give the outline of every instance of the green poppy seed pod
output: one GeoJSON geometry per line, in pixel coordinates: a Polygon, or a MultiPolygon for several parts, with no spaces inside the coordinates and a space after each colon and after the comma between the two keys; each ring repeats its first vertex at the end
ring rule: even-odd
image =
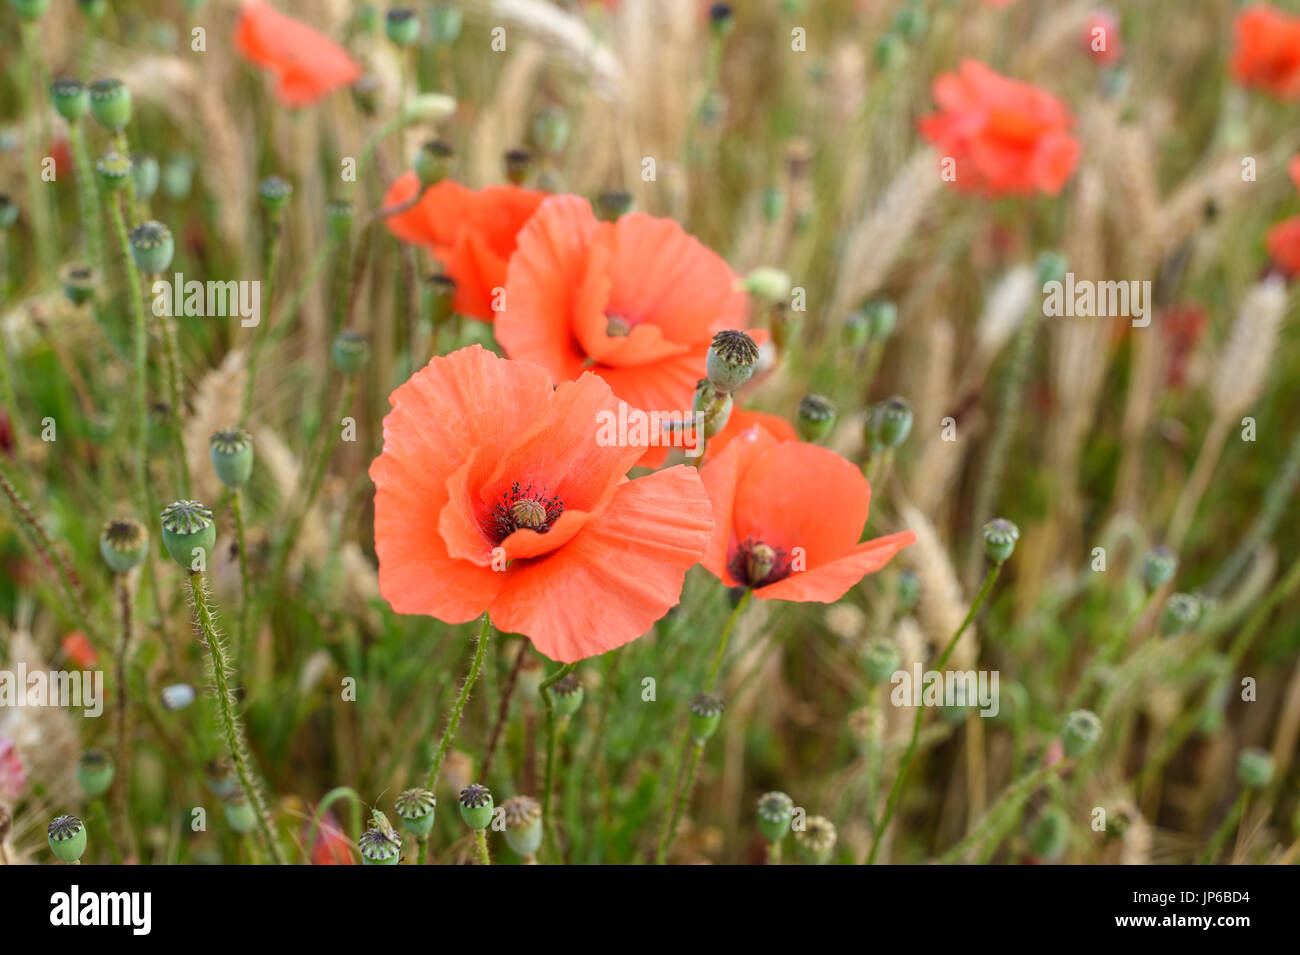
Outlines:
{"type": "Polygon", "coordinates": [[[403,828],[419,839],[427,837],[435,821],[436,809],[436,797],[429,789],[413,788],[406,790],[399,794],[395,802],[395,809],[403,828]]]}
{"type": "Polygon", "coordinates": [[[752,376],[759,357],[759,348],[750,336],[740,330],[724,330],[715,334],[707,354],[706,367],[708,379],[720,393],[733,393],[752,376]]]}
{"type": "Polygon", "coordinates": [[[771,185],[764,188],[760,195],[760,207],[764,220],[769,224],[774,224],[780,220],[784,212],[786,204],[786,193],[778,186],[771,185]]]}
{"type": "Polygon", "coordinates": [[[689,731],[692,738],[697,744],[701,744],[714,735],[720,723],[724,707],[722,699],[718,696],[706,693],[700,693],[693,697],[689,705],[690,714],[689,723],[689,731]]]}
{"type": "Polygon", "coordinates": [[[132,257],[138,269],[146,275],[163,273],[173,261],[175,245],[171,231],[162,223],[155,220],[151,220],[132,228],[130,235],[130,245],[132,257]]]}
{"type": "Polygon", "coordinates": [[[141,563],[148,551],[148,536],[145,527],[139,522],[131,518],[124,518],[108,521],[103,527],[100,534],[99,547],[102,558],[112,571],[119,574],[127,573],[141,563]]]}
{"type": "Polygon", "coordinates": [[[567,114],[557,106],[546,106],[534,116],[532,124],[532,136],[534,144],[545,154],[559,154],[564,148],[568,139],[570,126],[567,114]]]}
{"type": "Polygon", "coordinates": [[[1068,844],[1069,830],[1069,819],[1061,808],[1053,806],[1043,810],[1030,826],[1027,835],[1031,851],[1038,857],[1047,861],[1055,860],[1063,854],[1068,844]]]}
{"type": "Polygon", "coordinates": [[[114,777],[115,767],[110,757],[98,750],[87,750],[78,762],[77,771],[78,781],[85,795],[90,798],[99,797],[108,790],[114,777]]]}
{"type": "Polygon", "coordinates": [[[743,280],[741,284],[746,292],[766,302],[784,301],[790,296],[791,280],[787,272],[771,267],[761,266],[752,270],[743,280]]]}
{"type": "Polygon", "coordinates": [[[143,200],[148,200],[156,194],[160,180],[160,167],[158,161],[153,156],[146,154],[133,154],[132,159],[132,176],[137,197],[143,200]]]}
{"type": "Polygon", "coordinates": [[[910,42],[915,43],[923,38],[928,26],[928,19],[924,10],[915,4],[910,4],[897,11],[893,19],[892,28],[900,36],[910,42]]]}
{"type": "Polygon", "coordinates": [[[448,174],[455,156],[453,147],[444,140],[427,140],[421,145],[415,158],[414,167],[422,187],[427,188],[441,182],[448,174]]]}
{"type": "Polygon", "coordinates": [[[1175,637],[1187,632],[1195,626],[1199,620],[1201,612],[1200,601],[1193,595],[1181,592],[1172,594],[1166,602],[1161,612],[1159,626],[1161,635],[1167,637],[1175,637]]]}
{"type": "Polygon", "coordinates": [[[804,829],[795,832],[796,847],[801,858],[806,864],[822,865],[829,862],[837,841],[836,827],[827,819],[821,816],[811,816],[806,819],[804,829]]]}
{"type": "Polygon", "coordinates": [[[986,554],[995,564],[1001,564],[1013,553],[1019,537],[1019,529],[1014,523],[1002,518],[995,518],[984,525],[982,532],[986,554]]]}
{"type": "Polygon", "coordinates": [[[233,831],[242,834],[252,832],[257,824],[256,814],[248,799],[241,792],[223,803],[223,813],[228,824],[233,831]]]}
{"type": "Polygon", "coordinates": [[[442,45],[450,45],[455,43],[461,33],[462,25],[462,12],[458,7],[448,3],[435,3],[430,11],[430,28],[435,43],[442,45]]]}
{"type": "Polygon", "coordinates": [[[414,45],[419,39],[421,24],[419,19],[414,10],[407,8],[391,8],[386,12],[385,23],[385,31],[388,38],[395,46],[406,47],[414,45]]]}
{"type": "Polygon", "coordinates": [[[1251,747],[1243,750],[1239,755],[1237,765],[1238,781],[1243,788],[1255,790],[1266,789],[1271,783],[1274,776],[1274,762],[1272,756],[1266,751],[1257,747],[1251,747]]]}
{"type": "Polygon", "coordinates": [[[1075,757],[1083,755],[1093,747],[1099,738],[1102,730],[1102,725],[1098,716],[1091,711],[1081,709],[1071,712],[1067,718],[1061,733],[1061,742],[1066,756],[1075,757]]]}
{"type": "Polygon", "coordinates": [[[503,806],[505,828],[504,833],[506,842],[514,852],[524,859],[530,859],[535,856],[541,845],[543,834],[541,805],[530,796],[516,796],[506,801],[503,806]]]}
{"type": "Polygon", "coordinates": [[[74,305],[82,305],[94,298],[98,280],[98,272],[90,266],[80,263],[71,263],[60,269],[59,278],[66,298],[74,305]]]}
{"type": "Polygon", "coordinates": [[[42,17],[49,9],[49,0],[11,0],[11,4],[19,18],[30,22],[34,22],[42,17]]]}
{"type": "Polygon", "coordinates": [[[910,405],[903,397],[893,396],[875,405],[871,419],[871,438],[875,446],[886,448],[895,448],[902,444],[909,435],[913,421],[913,413],[910,405]]]}
{"type": "Polygon", "coordinates": [[[102,78],[91,83],[89,88],[90,102],[90,111],[97,122],[109,131],[116,132],[124,129],[131,119],[132,111],[132,99],[129,89],[117,78],[102,78]]]}
{"type": "Polygon", "coordinates": [[[730,393],[720,392],[708,378],[698,380],[693,400],[693,411],[702,436],[707,440],[717,436],[726,427],[734,407],[734,402],[730,393]]]}
{"type": "Polygon", "coordinates": [[[83,15],[93,22],[101,21],[107,9],[107,0],[78,0],[78,5],[81,10],[83,15]]]}
{"type": "Polygon", "coordinates": [[[55,817],[50,823],[47,830],[47,838],[51,850],[58,859],[66,863],[77,862],[84,853],[87,845],[87,835],[85,826],[81,819],[73,815],[66,814],[55,817]]]}
{"type": "Polygon", "coordinates": [[[818,442],[826,438],[834,427],[837,415],[836,406],[826,397],[816,394],[810,394],[803,397],[799,403],[797,417],[797,430],[802,440],[809,442],[818,442]]]}
{"type": "Polygon", "coordinates": [[[13,226],[17,220],[19,212],[19,206],[8,194],[0,193],[0,230],[7,230],[13,226]]]}
{"type": "Polygon", "coordinates": [[[353,375],[358,374],[367,362],[370,351],[368,339],[360,333],[352,330],[345,330],[336,337],[331,348],[331,356],[336,368],[344,374],[353,375]]]}
{"type": "Polygon", "coordinates": [[[1158,546],[1149,551],[1143,558],[1142,573],[1144,583],[1149,591],[1155,591],[1172,579],[1177,570],[1178,564],[1177,556],[1165,546],[1158,546]]]}
{"type": "Polygon", "coordinates": [[[492,795],[488,788],[478,783],[473,783],[461,790],[458,799],[459,808],[462,819],[469,828],[477,830],[486,829],[492,818],[494,806],[492,795]]]}
{"type": "Polygon", "coordinates": [[[628,192],[621,190],[607,190],[598,195],[594,204],[594,210],[598,219],[610,222],[616,221],[622,216],[632,211],[635,205],[633,196],[628,192]]]}
{"type": "Polygon", "coordinates": [[[429,298],[429,313],[434,326],[441,326],[453,313],[455,299],[457,292],[457,284],[454,279],[443,273],[436,273],[431,275],[426,279],[424,293],[429,298]]]}
{"type": "Polygon", "coordinates": [[[175,200],[182,200],[188,197],[192,189],[195,164],[189,156],[177,155],[168,158],[163,165],[161,172],[161,186],[164,193],[168,198],[175,200]]]}
{"type": "Polygon", "coordinates": [[[717,2],[711,4],[709,8],[709,21],[712,32],[719,37],[724,36],[734,28],[734,12],[730,3],[717,2]]]}
{"type": "Polygon", "coordinates": [[[899,611],[904,614],[909,613],[918,604],[921,593],[921,583],[915,572],[909,568],[901,573],[898,580],[899,611]]]}
{"type": "Polygon", "coordinates": [[[797,313],[791,311],[785,302],[772,303],[770,317],[770,327],[773,343],[779,351],[784,351],[797,339],[800,328],[800,321],[797,313]]]}
{"type": "Polygon", "coordinates": [[[327,225],[330,238],[336,242],[343,242],[347,240],[350,234],[355,214],[355,208],[352,202],[346,199],[336,199],[328,202],[325,209],[327,225]]]}
{"type": "Polygon", "coordinates": [[[358,840],[358,846],[364,865],[396,865],[400,861],[402,842],[401,836],[396,830],[373,826],[365,831],[358,840]]]}
{"type": "Polygon", "coordinates": [[[293,194],[293,188],[291,183],[279,176],[273,175],[266,177],[260,181],[258,189],[260,201],[265,212],[273,217],[281,213],[288,203],[293,194]]]}
{"type": "Polygon", "coordinates": [[[456,113],[457,101],[453,97],[436,93],[423,93],[409,97],[401,108],[400,115],[405,123],[441,123],[451,118],[456,113]]]}
{"type": "Polygon", "coordinates": [[[872,682],[886,682],[898,669],[901,662],[901,655],[895,643],[891,640],[881,637],[869,640],[864,651],[864,664],[867,675],[872,682]]]}
{"type": "Polygon", "coordinates": [[[533,156],[528,150],[520,148],[514,148],[507,151],[503,157],[505,172],[508,181],[515,185],[523,185],[531,174],[533,166],[533,156]]]}
{"type": "Polygon", "coordinates": [[[1039,286],[1051,281],[1060,281],[1064,279],[1068,266],[1066,259],[1062,254],[1054,251],[1047,251],[1040,254],[1035,261],[1035,269],[1039,286]]]}
{"type": "Polygon", "coordinates": [[[111,150],[99,158],[96,163],[96,171],[100,182],[106,191],[119,191],[125,188],[131,176],[131,159],[111,150]]]}
{"type": "Polygon", "coordinates": [[[61,78],[54,81],[51,87],[51,97],[56,110],[68,123],[75,123],[82,119],[90,110],[90,95],[85,85],[75,78],[61,78]]]}
{"type": "Polygon", "coordinates": [[[757,802],[757,822],[759,830],[766,842],[773,844],[780,842],[790,830],[794,804],[790,796],[783,792],[773,791],[761,795],[757,802]]]}
{"type": "Polygon", "coordinates": [[[575,674],[570,673],[548,688],[554,703],[556,712],[562,716],[572,716],[580,708],[584,695],[583,687],[575,674]]]}
{"type": "Polygon", "coordinates": [[[228,488],[241,488],[250,479],[254,458],[254,453],[251,435],[242,428],[220,429],[210,437],[210,455],[213,467],[217,476],[228,488]]]}
{"type": "Polygon", "coordinates": [[[879,69],[886,70],[893,69],[905,63],[907,59],[907,50],[905,41],[895,33],[887,32],[879,37],[876,42],[874,52],[875,63],[879,69]]]}
{"type": "Polygon", "coordinates": [[[855,311],[846,316],[841,329],[845,345],[849,348],[856,351],[862,348],[870,338],[870,324],[864,313],[855,311]]]}
{"type": "Polygon", "coordinates": [[[367,116],[374,116],[378,111],[383,99],[383,83],[377,75],[372,73],[364,73],[352,84],[351,91],[355,102],[360,110],[367,116]]]}
{"type": "Polygon", "coordinates": [[[210,566],[211,553],[216,541],[216,528],[211,509],[196,501],[181,500],[166,506],[161,515],[162,537],[167,551],[178,564],[188,572],[196,567],[210,566]],[[202,563],[198,564],[196,560],[200,555],[201,551],[202,563]]]}
{"type": "Polygon", "coordinates": [[[865,306],[862,313],[867,321],[871,340],[883,341],[891,337],[897,325],[898,311],[895,303],[885,299],[874,299],[865,306]]]}

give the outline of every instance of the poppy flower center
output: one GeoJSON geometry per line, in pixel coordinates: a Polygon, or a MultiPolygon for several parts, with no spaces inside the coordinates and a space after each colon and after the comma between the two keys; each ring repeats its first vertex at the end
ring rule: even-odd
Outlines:
{"type": "Polygon", "coordinates": [[[628,318],[616,314],[606,313],[607,322],[606,331],[606,335],[610,337],[627,337],[630,333],[632,329],[632,323],[628,318]]]}
{"type": "Polygon", "coordinates": [[[751,589],[774,583],[790,575],[790,562],[788,556],[782,549],[774,547],[762,541],[757,541],[750,538],[740,544],[728,565],[728,570],[732,577],[751,589]]]}
{"type": "Polygon", "coordinates": [[[497,544],[519,529],[526,528],[541,534],[547,533],[554,522],[563,513],[564,505],[558,498],[546,496],[545,489],[536,490],[532,485],[523,487],[516,481],[508,492],[503,493],[500,502],[493,507],[494,532],[497,544]]]}

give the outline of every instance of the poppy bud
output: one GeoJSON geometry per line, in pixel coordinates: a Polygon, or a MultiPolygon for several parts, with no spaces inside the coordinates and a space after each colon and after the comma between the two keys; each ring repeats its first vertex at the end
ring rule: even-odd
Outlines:
{"type": "Polygon", "coordinates": [[[87,845],[87,835],[85,827],[81,819],[73,815],[65,814],[54,818],[49,825],[47,831],[47,838],[51,850],[57,858],[66,863],[73,863],[78,861],[84,853],[87,845]]]}
{"type": "Polygon", "coordinates": [[[436,93],[424,93],[410,97],[401,107],[401,120],[406,123],[440,123],[450,118],[456,112],[457,102],[453,97],[436,93]]]}
{"type": "Polygon", "coordinates": [[[98,275],[94,269],[87,265],[79,263],[71,263],[60,270],[60,280],[66,298],[74,305],[81,305],[94,298],[98,275]]]}
{"type": "Polygon", "coordinates": [[[801,439],[808,442],[818,442],[828,436],[835,424],[837,413],[836,406],[826,397],[816,394],[810,394],[802,398],[798,406],[797,427],[801,439]]]}
{"type": "Polygon", "coordinates": [[[910,432],[913,421],[913,414],[910,404],[903,398],[894,396],[879,403],[874,407],[871,420],[871,437],[875,446],[886,448],[895,448],[902,444],[910,432]]]}
{"type": "Polygon", "coordinates": [[[557,106],[549,106],[540,110],[535,116],[532,123],[532,136],[534,144],[545,154],[556,154],[562,151],[566,145],[570,129],[567,114],[557,106]]]}
{"type": "Polygon", "coordinates": [[[78,762],[77,771],[78,781],[85,795],[90,798],[95,798],[107,791],[113,780],[115,767],[111,759],[100,750],[87,750],[78,762]]]}
{"type": "Polygon", "coordinates": [[[332,345],[331,354],[335,366],[344,374],[355,375],[363,368],[369,356],[370,346],[367,338],[359,332],[346,329],[336,337],[332,345]]]}
{"type": "Polygon", "coordinates": [[[409,8],[392,8],[387,11],[385,22],[385,31],[388,38],[393,44],[402,47],[414,45],[418,40],[421,27],[420,21],[413,10],[409,8]]]}
{"type": "Polygon", "coordinates": [[[431,33],[436,44],[451,45],[457,40],[461,32],[462,24],[462,11],[456,6],[449,3],[437,3],[432,6],[430,13],[431,33]]]}
{"type": "Polygon", "coordinates": [[[177,155],[167,159],[161,170],[161,184],[164,194],[169,198],[175,200],[182,200],[188,197],[192,188],[195,164],[189,156],[177,155]]]}
{"type": "Polygon", "coordinates": [[[216,530],[211,509],[196,501],[182,500],[167,506],[161,513],[162,538],[168,552],[181,567],[188,571],[193,568],[196,548],[203,553],[204,562],[202,566],[206,567],[216,539],[216,530]]]}
{"type": "Polygon", "coordinates": [[[630,193],[620,190],[609,190],[598,195],[595,204],[595,213],[600,220],[613,222],[634,209],[634,200],[630,193]]]}
{"type": "Polygon", "coordinates": [[[921,592],[921,584],[915,572],[909,568],[901,573],[898,580],[898,589],[899,609],[901,613],[909,613],[918,603],[921,592]]]}
{"type": "Polygon", "coordinates": [[[1177,570],[1178,562],[1176,555],[1166,547],[1159,546],[1147,552],[1143,560],[1142,572],[1144,583],[1149,591],[1155,591],[1172,579],[1177,570]]]}
{"type": "Polygon", "coordinates": [[[710,5],[709,10],[710,29],[718,36],[723,36],[730,32],[734,25],[734,12],[730,3],[717,2],[710,5]]]}
{"type": "Polygon", "coordinates": [[[772,302],[785,300],[790,296],[791,282],[789,275],[783,271],[772,267],[759,267],[752,270],[741,283],[745,291],[765,301],[772,302]]]}
{"type": "Polygon", "coordinates": [[[273,175],[263,178],[259,184],[259,196],[263,208],[270,216],[276,216],[284,209],[292,195],[293,189],[292,184],[278,176],[273,175]]]}
{"type": "Polygon", "coordinates": [[[893,333],[896,327],[898,313],[897,306],[891,301],[884,299],[874,299],[866,304],[863,310],[863,314],[867,321],[870,336],[872,340],[881,341],[888,339],[893,333]]]}
{"type": "Polygon", "coordinates": [[[11,0],[12,5],[19,18],[30,22],[34,22],[42,17],[49,9],[49,0],[11,0]]]}
{"type": "Polygon", "coordinates": [[[257,823],[257,818],[254,810],[246,796],[241,792],[223,803],[223,812],[227,823],[233,831],[242,834],[253,831],[257,823]]]}
{"type": "Polygon", "coordinates": [[[530,796],[516,796],[506,801],[503,805],[505,828],[504,832],[505,840],[512,850],[524,859],[530,859],[535,856],[541,845],[543,834],[543,828],[541,822],[541,805],[530,796]]]}
{"type": "Polygon", "coordinates": [[[145,154],[133,154],[132,159],[132,175],[137,197],[143,200],[148,200],[154,196],[158,188],[160,177],[160,167],[155,157],[145,154]]]}
{"type": "Polygon", "coordinates": [[[129,89],[117,78],[104,78],[92,82],[89,88],[90,102],[90,111],[97,122],[108,130],[114,132],[120,131],[129,123],[132,113],[132,99],[129,89]]]}
{"type": "Polygon", "coordinates": [[[914,43],[920,40],[924,36],[928,23],[925,11],[919,6],[915,4],[910,4],[897,11],[893,19],[892,27],[901,37],[910,42],[914,43]]]}
{"type": "Polygon", "coordinates": [[[1037,281],[1041,285],[1051,281],[1063,281],[1068,265],[1064,256],[1058,252],[1047,251],[1040,254],[1035,261],[1035,268],[1037,275],[1037,281]]]}
{"type": "Polygon", "coordinates": [[[364,865],[397,865],[400,859],[402,842],[400,835],[394,829],[377,826],[373,826],[365,831],[357,841],[364,865]]]}
{"type": "Polygon", "coordinates": [[[1035,819],[1028,831],[1028,841],[1032,852],[1041,859],[1051,861],[1060,857],[1067,847],[1069,832],[1069,821],[1064,811],[1058,807],[1048,807],[1035,819]]]}
{"type": "Polygon", "coordinates": [[[692,738],[697,744],[702,744],[714,734],[719,726],[724,707],[721,697],[705,693],[700,693],[693,697],[689,705],[690,714],[689,731],[692,738]]]}
{"type": "Polygon", "coordinates": [[[785,351],[796,339],[800,326],[797,314],[790,310],[785,302],[772,303],[770,322],[770,329],[773,342],[778,350],[785,351]]]}
{"type": "Polygon", "coordinates": [[[995,518],[984,525],[982,532],[987,556],[996,564],[1001,564],[1012,554],[1019,537],[1018,527],[1013,523],[1005,519],[995,518]]]}
{"type": "Polygon", "coordinates": [[[216,476],[229,488],[239,488],[249,480],[253,466],[254,454],[251,436],[247,431],[241,428],[230,428],[216,431],[210,438],[210,456],[216,476]]]}
{"type": "Polygon", "coordinates": [[[757,815],[758,827],[765,841],[771,844],[780,842],[790,830],[792,813],[794,808],[793,801],[785,792],[773,791],[761,795],[757,802],[757,815]]]}
{"type": "Polygon", "coordinates": [[[61,78],[54,81],[51,87],[51,97],[56,110],[68,123],[75,123],[84,117],[90,110],[90,95],[83,83],[73,78],[61,78]]]}
{"type": "Polygon", "coordinates": [[[429,276],[426,280],[424,294],[428,296],[430,306],[429,310],[431,319],[435,327],[442,324],[453,314],[454,302],[457,291],[457,284],[454,279],[445,274],[438,273],[429,276]]]}
{"type": "Polygon", "coordinates": [[[469,828],[476,830],[485,830],[491,821],[494,807],[492,795],[487,787],[477,783],[473,783],[460,791],[458,802],[462,819],[469,828]]]}
{"type": "Polygon", "coordinates": [[[779,186],[767,186],[762,191],[760,198],[760,207],[765,221],[770,224],[778,222],[784,211],[786,203],[786,194],[779,186]]]}
{"type": "Polygon", "coordinates": [[[101,183],[107,191],[119,191],[125,187],[131,174],[131,162],[129,158],[116,152],[110,151],[99,158],[96,164],[96,170],[101,183]]]}
{"type": "Polygon", "coordinates": [[[554,702],[556,712],[563,716],[572,716],[580,707],[583,700],[584,692],[582,685],[575,674],[570,673],[551,686],[549,690],[554,702]]]}
{"type": "Polygon", "coordinates": [[[162,273],[171,264],[175,249],[174,239],[169,229],[163,224],[154,219],[132,228],[130,235],[130,245],[132,257],[138,269],[143,273],[152,275],[162,273]]]}
{"type": "Polygon", "coordinates": [[[1274,774],[1274,764],[1272,756],[1266,751],[1257,747],[1251,747],[1243,750],[1239,755],[1237,765],[1238,781],[1243,788],[1258,790],[1267,788],[1271,784],[1274,774]]]}
{"type": "Polygon", "coordinates": [[[528,178],[532,171],[533,161],[532,155],[527,149],[515,148],[507,151],[503,157],[506,175],[507,179],[514,185],[522,185],[528,178]]]}
{"type": "Polygon", "coordinates": [[[758,346],[745,332],[737,330],[724,330],[715,334],[707,354],[706,368],[708,379],[719,392],[730,394],[751,378],[759,356],[758,346]]]}
{"type": "Polygon", "coordinates": [[[859,311],[854,311],[845,317],[842,327],[842,333],[845,345],[849,348],[856,351],[862,348],[870,338],[870,324],[865,315],[859,311]]]}
{"type": "Polygon", "coordinates": [[[109,521],[102,527],[99,544],[101,556],[112,571],[119,574],[128,572],[140,564],[146,555],[148,548],[148,537],[144,526],[134,519],[124,518],[109,521]]]}
{"type": "Polygon", "coordinates": [[[1062,746],[1066,756],[1073,757],[1084,755],[1099,739],[1103,727],[1098,716],[1091,711],[1080,709],[1069,714],[1061,733],[1062,746]]]}
{"type": "Polygon", "coordinates": [[[1159,627],[1162,636],[1171,637],[1179,636],[1194,627],[1200,618],[1201,610],[1200,602],[1195,596],[1185,593],[1174,593],[1167,600],[1161,612],[1159,627]]]}
{"type": "Polygon", "coordinates": [[[897,671],[901,661],[901,655],[894,642],[885,638],[875,638],[867,643],[864,653],[864,663],[868,678],[874,682],[885,682],[897,671]]]}
{"type": "Polygon", "coordinates": [[[436,809],[436,797],[430,790],[419,788],[411,788],[400,793],[395,801],[395,809],[404,829],[419,839],[427,837],[435,821],[436,809]]]}
{"type": "Polygon", "coordinates": [[[837,835],[835,826],[823,816],[811,816],[806,819],[804,829],[795,833],[796,846],[800,855],[806,863],[817,865],[826,864],[830,859],[836,845],[837,835]]]}
{"type": "Polygon", "coordinates": [[[428,140],[421,145],[415,159],[415,170],[423,188],[428,188],[443,180],[448,174],[454,155],[454,149],[450,144],[442,140],[428,140]]]}

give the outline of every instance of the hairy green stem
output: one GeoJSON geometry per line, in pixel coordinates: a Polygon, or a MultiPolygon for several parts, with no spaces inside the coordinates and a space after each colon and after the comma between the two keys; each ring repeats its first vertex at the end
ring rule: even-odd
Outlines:
{"type": "Polygon", "coordinates": [[[553,853],[558,853],[557,842],[551,808],[557,736],[557,724],[554,701],[549,688],[569,674],[576,668],[576,662],[563,665],[540,683],[539,693],[545,707],[546,731],[547,737],[542,806],[544,834],[547,848],[553,853]]]}
{"type": "Polygon", "coordinates": [[[121,617],[121,633],[116,656],[117,699],[115,708],[116,768],[111,797],[116,826],[124,843],[128,857],[136,855],[135,841],[129,814],[129,788],[131,773],[131,733],[128,704],[128,673],[132,649],[133,623],[131,581],[127,574],[117,574],[116,579],[121,617]]]}
{"type": "Polygon", "coordinates": [[[487,844],[485,829],[475,829],[475,836],[476,846],[479,858],[480,864],[485,865],[491,865],[490,857],[487,844]]]}
{"type": "Polygon", "coordinates": [[[127,275],[128,293],[132,301],[134,386],[133,390],[136,431],[135,436],[136,445],[135,452],[136,492],[139,505],[147,513],[153,509],[149,508],[147,387],[147,355],[148,345],[143,292],[139,274],[130,252],[130,242],[118,196],[109,196],[109,205],[127,275]]]}
{"type": "Polygon", "coordinates": [[[69,141],[74,160],[77,192],[80,212],[86,232],[88,257],[93,265],[99,268],[102,274],[107,272],[107,261],[104,254],[101,211],[98,192],[86,144],[84,123],[80,121],[69,122],[69,141]]]}
{"type": "Polygon", "coordinates": [[[459,692],[426,779],[425,788],[434,792],[442,764],[461,720],[464,709],[472,689],[478,678],[490,639],[492,631],[489,615],[485,613],[482,618],[476,646],[471,665],[459,692]]]}
{"type": "Polygon", "coordinates": [[[235,654],[236,661],[242,659],[241,655],[248,642],[247,630],[250,599],[250,582],[246,538],[246,528],[243,510],[243,496],[241,488],[235,487],[232,492],[231,501],[232,513],[235,527],[240,573],[241,597],[238,619],[239,623],[236,637],[235,654]]]}

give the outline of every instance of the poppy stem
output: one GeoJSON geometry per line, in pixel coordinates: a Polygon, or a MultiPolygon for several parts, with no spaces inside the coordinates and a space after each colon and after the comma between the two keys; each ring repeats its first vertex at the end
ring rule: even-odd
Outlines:
{"type": "Polygon", "coordinates": [[[1243,790],[1229,811],[1212,837],[1207,847],[1197,861],[1201,865],[1211,864],[1218,856],[1232,831],[1240,822],[1244,822],[1245,812],[1249,794],[1249,790],[1243,790]]]}
{"type": "MultiPolygon", "coordinates": [[[[881,844],[899,800],[905,778],[916,749],[925,710],[923,705],[917,705],[909,744],[902,757],[889,794],[881,821],[875,832],[866,864],[874,864],[881,844]]],[[[943,670],[956,645],[992,589],[1000,573],[1002,564],[999,560],[991,566],[966,616],[948,642],[944,650],[932,668],[937,673],[943,670]]],[[[922,696],[930,684],[928,682],[922,691],[922,696]]]]}
{"type": "Polygon", "coordinates": [[[480,777],[486,781],[490,779],[490,768],[509,710],[509,706],[517,680],[530,644],[526,639],[521,641],[520,647],[506,681],[498,707],[496,719],[489,740],[488,746],[482,762],[480,777]]]}
{"type": "Polygon", "coordinates": [[[115,580],[119,600],[122,629],[116,659],[116,674],[118,689],[117,704],[115,708],[116,772],[111,791],[111,801],[117,829],[126,847],[127,857],[136,855],[135,841],[129,814],[129,793],[131,758],[131,740],[128,703],[128,671],[132,650],[133,622],[132,583],[126,574],[117,574],[115,580]]]}
{"type": "Polygon", "coordinates": [[[442,737],[432,765],[426,779],[425,788],[434,792],[442,764],[458,726],[471,691],[478,678],[492,631],[489,615],[485,613],[482,618],[477,644],[470,668],[462,685],[442,737]]]}
{"type": "Polygon", "coordinates": [[[231,493],[231,507],[235,528],[239,563],[240,567],[241,601],[239,611],[239,621],[235,649],[235,659],[239,660],[247,642],[248,615],[250,600],[249,574],[242,489],[236,486],[231,493]]]}
{"type": "Polygon", "coordinates": [[[544,831],[548,847],[553,851],[557,851],[557,843],[550,810],[557,736],[557,725],[554,701],[549,688],[576,669],[576,662],[563,665],[539,685],[539,693],[546,709],[547,748],[544,775],[542,809],[544,831]]]}
{"type": "Polygon", "coordinates": [[[730,637],[737,621],[748,604],[753,591],[747,588],[735,606],[726,622],[720,635],[714,658],[706,679],[706,692],[712,692],[717,679],[730,637]]]}
{"type": "Polygon", "coordinates": [[[487,866],[491,864],[486,838],[486,829],[477,829],[475,832],[475,838],[480,864],[487,866]]]}
{"type": "Polygon", "coordinates": [[[107,196],[112,219],[126,270],[128,290],[132,303],[134,386],[133,393],[136,422],[135,474],[137,485],[136,490],[141,508],[149,509],[149,495],[147,454],[148,440],[148,419],[146,402],[148,345],[143,292],[139,272],[130,253],[130,245],[124,216],[118,195],[107,196]]]}

